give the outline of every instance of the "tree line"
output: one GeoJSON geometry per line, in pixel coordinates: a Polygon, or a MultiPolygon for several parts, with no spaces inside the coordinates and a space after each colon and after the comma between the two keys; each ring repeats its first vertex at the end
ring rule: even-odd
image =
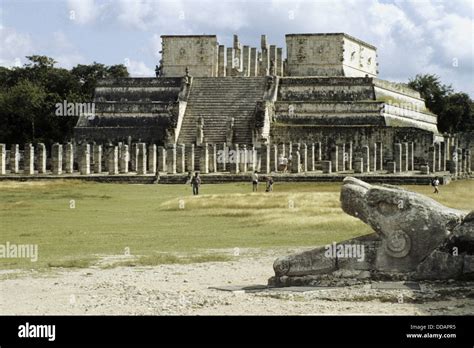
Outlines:
{"type": "MultiPolygon", "coordinates": [[[[50,145],[55,142],[64,142],[71,139],[78,117],[58,117],[55,113],[55,104],[66,102],[71,103],[87,103],[93,101],[94,90],[98,80],[106,78],[125,77],[129,76],[127,69],[123,64],[107,66],[96,62],[88,65],[78,65],[69,70],[54,66],[57,62],[46,56],[33,55],[26,57],[29,61],[21,67],[8,68],[0,66],[0,142],[10,144],[14,143],[41,142],[50,145]]],[[[438,129],[442,132],[472,131],[474,126],[473,101],[468,94],[454,91],[450,85],[443,84],[437,75],[418,75],[409,81],[408,85],[419,92],[426,101],[427,108],[438,115],[438,129]]]]}
{"type": "Polygon", "coordinates": [[[67,103],[87,103],[93,101],[94,90],[98,80],[110,77],[128,77],[129,73],[124,65],[116,65],[108,66],[95,62],[88,65],[78,64],[70,70],[54,66],[57,62],[50,57],[34,55],[27,56],[28,62],[21,67],[8,68],[0,66],[0,142],[11,144],[35,143],[40,142],[50,145],[55,142],[65,142],[73,137],[73,131],[78,119],[77,116],[58,117],[55,113],[57,103],[63,103],[66,99],[67,103]]]}

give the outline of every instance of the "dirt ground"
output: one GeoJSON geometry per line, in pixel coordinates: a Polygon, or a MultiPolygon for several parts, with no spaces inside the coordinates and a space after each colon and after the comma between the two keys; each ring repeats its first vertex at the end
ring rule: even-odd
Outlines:
{"type": "MultiPolygon", "coordinates": [[[[120,267],[108,268],[101,265],[84,269],[57,269],[51,272],[23,271],[0,271],[0,315],[48,315],[63,314],[84,315],[259,315],[359,315],[465,315],[474,313],[474,284],[449,282],[441,283],[420,283],[421,291],[392,289],[373,289],[371,284],[362,284],[349,287],[329,288],[319,288],[309,291],[268,290],[249,293],[241,290],[233,291],[215,290],[210,287],[246,286],[258,284],[266,285],[268,278],[273,275],[272,264],[276,257],[282,254],[281,250],[260,252],[244,249],[235,261],[191,264],[173,264],[150,267],[120,267]]],[[[112,262],[114,258],[107,258],[102,263],[112,262]]]]}

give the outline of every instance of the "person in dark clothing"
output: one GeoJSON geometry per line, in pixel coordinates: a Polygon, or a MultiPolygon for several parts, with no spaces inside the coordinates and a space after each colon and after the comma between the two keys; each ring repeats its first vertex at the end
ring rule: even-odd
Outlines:
{"type": "Polygon", "coordinates": [[[193,191],[193,195],[198,195],[199,193],[199,188],[201,184],[201,179],[198,172],[196,172],[194,178],[193,176],[191,180],[191,184],[193,191]]]}
{"type": "Polygon", "coordinates": [[[266,190],[264,191],[268,192],[272,192],[273,190],[273,178],[271,176],[267,176],[264,178],[266,182],[266,190]]]}

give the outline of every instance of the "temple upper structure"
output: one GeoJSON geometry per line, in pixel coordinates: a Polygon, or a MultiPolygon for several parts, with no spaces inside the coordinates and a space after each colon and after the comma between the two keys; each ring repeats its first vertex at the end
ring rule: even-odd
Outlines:
{"type": "Polygon", "coordinates": [[[251,146],[297,142],[321,141],[322,151],[330,153],[335,144],[350,144],[356,149],[374,143],[384,143],[388,151],[384,154],[390,159],[394,144],[409,142],[416,143],[415,154],[420,157],[427,156],[430,145],[444,141],[437,128],[437,116],[428,110],[419,93],[406,85],[378,79],[377,47],[344,33],[324,34],[286,34],[286,56],[282,47],[269,43],[266,35],[261,35],[259,48],[241,43],[236,34],[230,47],[219,44],[216,35],[162,35],[162,56],[156,77],[111,79],[100,81],[95,90],[95,117],[81,116],[75,129],[75,139],[80,142],[126,142],[141,141],[164,146],[170,144],[215,144],[232,143],[251,146]]]}

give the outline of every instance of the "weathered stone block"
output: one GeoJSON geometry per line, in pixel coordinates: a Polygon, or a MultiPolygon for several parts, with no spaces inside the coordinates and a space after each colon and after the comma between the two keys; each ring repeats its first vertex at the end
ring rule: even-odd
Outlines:
{"type": "Polygon", "coordinates": [[[138,143],[136,144],[137,154],[136,160],[137,170],[137,174],[139,175],[143,175],[147,173],[147,153],[146,144],[144,143],[138,143]]]}
{"type": "Polygon", "coordinates": [[[42,174],[46,173],[46,169],[47,155],[45,144],[41,143],[37,144],[37,159],[36,164],[38,171],[38,173],[42,174]]]}
{"type": "Polygon", "coordinates": [[[52,145],[52,158],[51,162],[52,168],[52,174],[57,175],[63,174],[62,173],[62,162],[63,156],[62,152],[63,148],[61,144],[56,143],[52,145]]]}
{"type": "Polygon", "coordinates": [[[13,174],[18,174],[19,172],[19,167],[20,157],[19,146],[18,144],[14,144],[11,146],[10,157],[10,173],[13,174]]]}
{"type": "Polygon", "coordinates": [[[34,148],[32,144],[29,143],[24,145],[24,174],[28,175],[32,175],[35,173],[34,168],[34,148]]]}
{"type": "Polygon", "coordinates": [[[101,173],[102,171],[102,145],[93,144],[93,163],[94,173],[101,173]]]}

